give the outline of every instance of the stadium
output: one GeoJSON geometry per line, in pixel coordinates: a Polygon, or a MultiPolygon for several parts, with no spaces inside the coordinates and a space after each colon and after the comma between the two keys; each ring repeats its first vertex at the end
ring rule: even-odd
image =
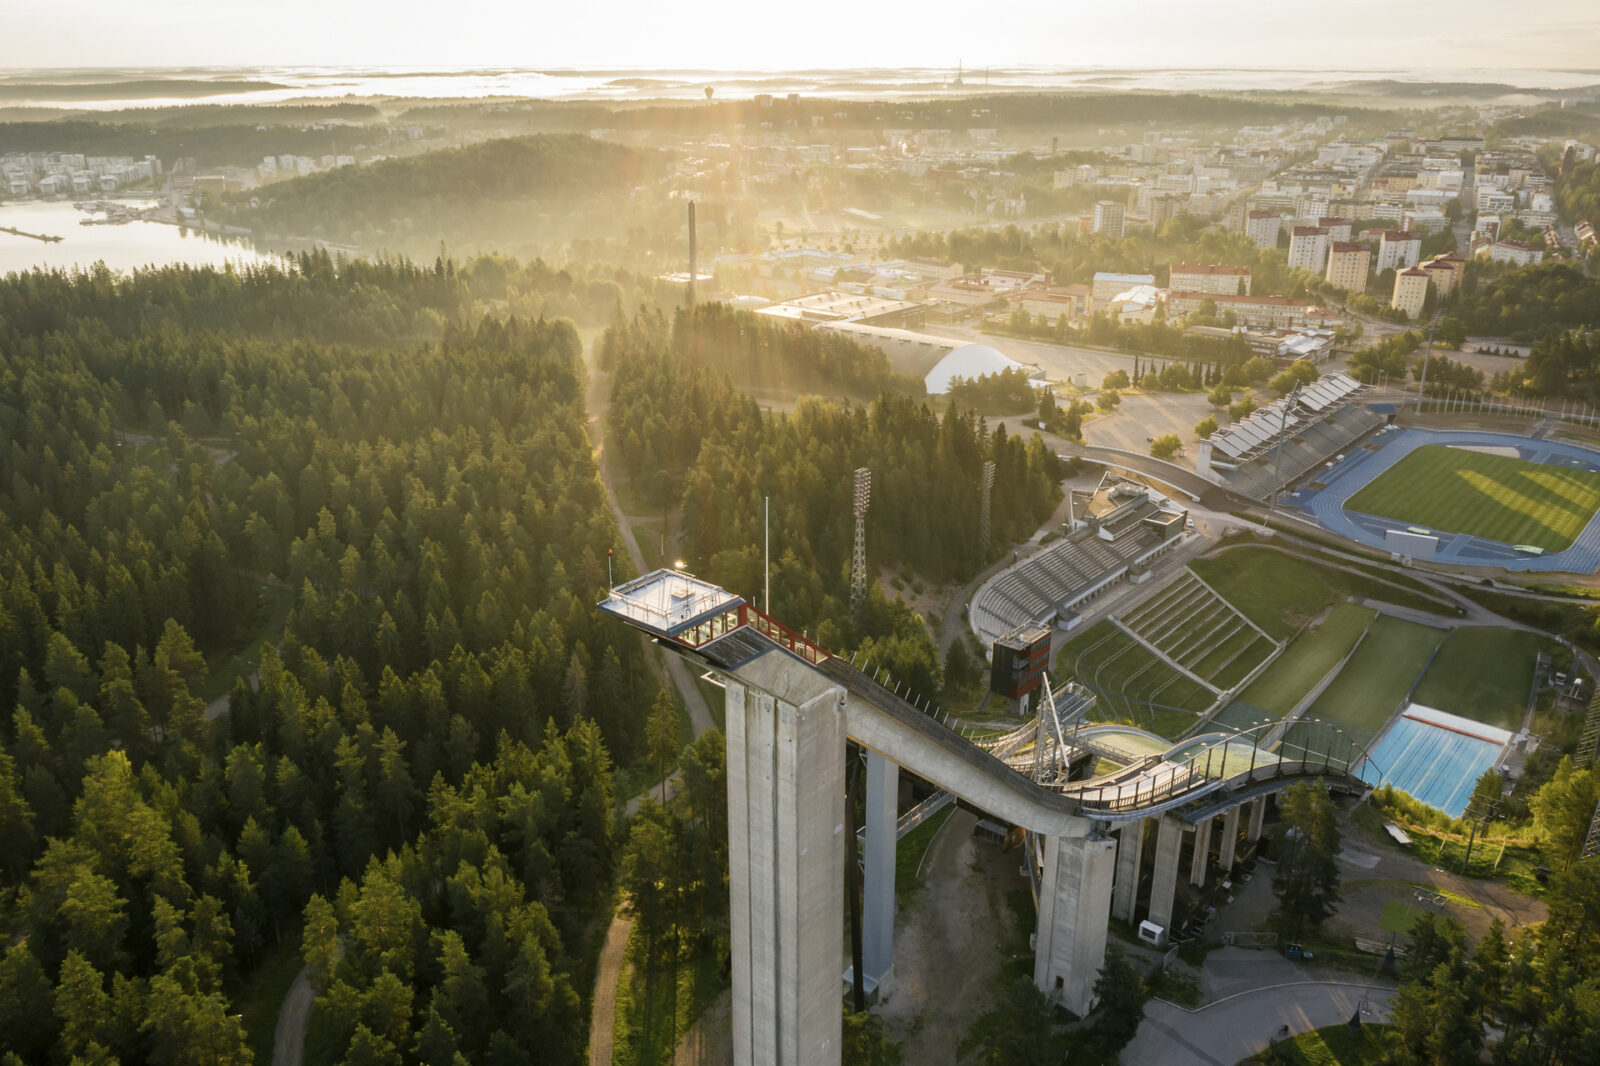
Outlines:
{"type": "Polygon", "coordinates": [[[1448,431],[1390,427],[1333,461],[1278,502],[1296,509],[1328,531],[1361,544],[1411,558],[1458,566],[1491,566],[1513,571],[1591,573],[1600,568],[1600,453],[1574,444],[1485,431],[1448,431]]]}

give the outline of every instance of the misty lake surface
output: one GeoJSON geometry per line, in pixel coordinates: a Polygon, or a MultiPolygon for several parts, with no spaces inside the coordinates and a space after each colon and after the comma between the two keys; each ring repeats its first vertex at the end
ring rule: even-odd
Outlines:
{"type": "Polygon", "coordinates": [[[179,263],[195,265],[258,264],[274,258],[257,250],[254,245],[157,222],[135,221],[117,225],[81,225],[81,220],[94,217],[65,201],[37,201],[0,204],[0,226],[64,238],[57,244],[0,232],[0,275],[38,268],[86,269],[101,261],[116,272],[179,263]]]}

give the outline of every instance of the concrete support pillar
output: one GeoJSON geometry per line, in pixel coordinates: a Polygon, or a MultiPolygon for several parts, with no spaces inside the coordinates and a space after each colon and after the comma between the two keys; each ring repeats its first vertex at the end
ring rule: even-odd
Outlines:
{"type": "Polygon", "coordinates": [[[841,1035],[839,975],[845,969],[838,922],[843,911],[844,811],[844,721],[838,693],[835,689],[798,706],[757,689],[731,682],[726,687],[727,778],[729,814],[734,1063],[738,1066],[824,1066],[839,1062],[841,1035]]]}
{"type": "Polygon", "coordinates": [[[1095,838],[1065,838],[1044,836],[1039,838],[1042,862],[1036,937],[1035,982],[1042,992],[1081,1017],[1093,1008],[1093,986],[1103,965],[1107,932],[1105,917],[1110,902],[1117,860],[1115,843],[1108,835],[1095,838]]]}
{"type": "Polygon", "coordinates": [[[1222,835],[1219,851],[1219,865],[1226,871],[1231,870],[1235,861],[1235,854],[1239,833],[1241,807],[1236,806],[1227,810],[1223,816],[1222,835]]]}
{"type": "Polygon", "coordinates": [[[1247,840],[1251,842],[1259,841],[1262,835],[1267,796],[1263,795],[1254,799],[1251,804],[1247,840]]]}
{"type": "Polygon", "coordinates": [[[1146,820],[1140,819],[1123,823],[1117,834],[1118,842],[1112,915],[1130,924],[1134,924],[1142,856],[1142,849],[1146,820]]]}
{"type": "Polygon", "coordinates": [[[880,998],[888,993],[892,978],[895,907],[895,859],[898,819],[898,765],[874,751],[867,750],[864,904],[863,913],[863,974],[875,982],[880,998]]]}
{"type": "Polygon", "coordinates": [[[1192,886],[1203,887],[1205,883],[1208,864],[1208,859],[1214,816],[1204,819],[1196,825],[1194,848],[1191,864],[1190,879],[1192,886]]]}
{"type": "Polygon", "coordinates": [[[1159,817],[1154,867],[1148,913],[1148,921],[1169,929],[1172,920],[1184,832],[1181,822],[1168,815],[1159,817]]]}

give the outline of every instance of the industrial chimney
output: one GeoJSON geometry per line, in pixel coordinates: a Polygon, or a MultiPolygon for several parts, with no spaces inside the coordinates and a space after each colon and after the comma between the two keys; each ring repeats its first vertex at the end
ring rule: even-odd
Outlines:
{"type": "Polygon", "coordinates": [[[688,306],[692,308],[694,301],[694,292],[696,277],[696,233],[695,202],[688,201],[688,244],[689,248],[688,267],[688,287],[687,292],[688,306]]]}

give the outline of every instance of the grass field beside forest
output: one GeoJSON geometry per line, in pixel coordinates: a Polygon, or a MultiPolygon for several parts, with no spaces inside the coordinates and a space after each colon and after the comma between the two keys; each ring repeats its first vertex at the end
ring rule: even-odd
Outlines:
{"type": "Polygon", "coordinates": [[[1600,474],[1442,445],[1422,445],[1347,500],[1344,508],[1447,532],[1465,534],[1511,544],[1529,544],[1551,552],[1567,549],[1600,507],[1600,474]]]}
{"type": "Polygon", "coordinates": [[[1415,702],[1511,731],[1518,729],[1526,711],[1539,645],[1538,635],[1524,630],[1484,627],[1461,627],[1450,632],[1413,696],[1415,702]]]}
{"type": "Polygon", "coordinates": [[[1375,614],[1371,609],[1348,603],[1337,604],[1320,625],[1301,634],[1260,677],[1241,693],[1238,699],[1213,720],[1222,724],[1244,729],[1261,718],[1278,718],[1289,712],[1333,666],[1348,653],[1375,614]]]}
{"type": "Polygon", "coordinates": [[[1316,717],[1335,720],[1375,735],[1398,707],[1447,633],[1439,629],[1386,615],[1379,615],[1373,622],[1364,640],[1341,672],[1312,706],[1309,713],[1316,717]]]}

